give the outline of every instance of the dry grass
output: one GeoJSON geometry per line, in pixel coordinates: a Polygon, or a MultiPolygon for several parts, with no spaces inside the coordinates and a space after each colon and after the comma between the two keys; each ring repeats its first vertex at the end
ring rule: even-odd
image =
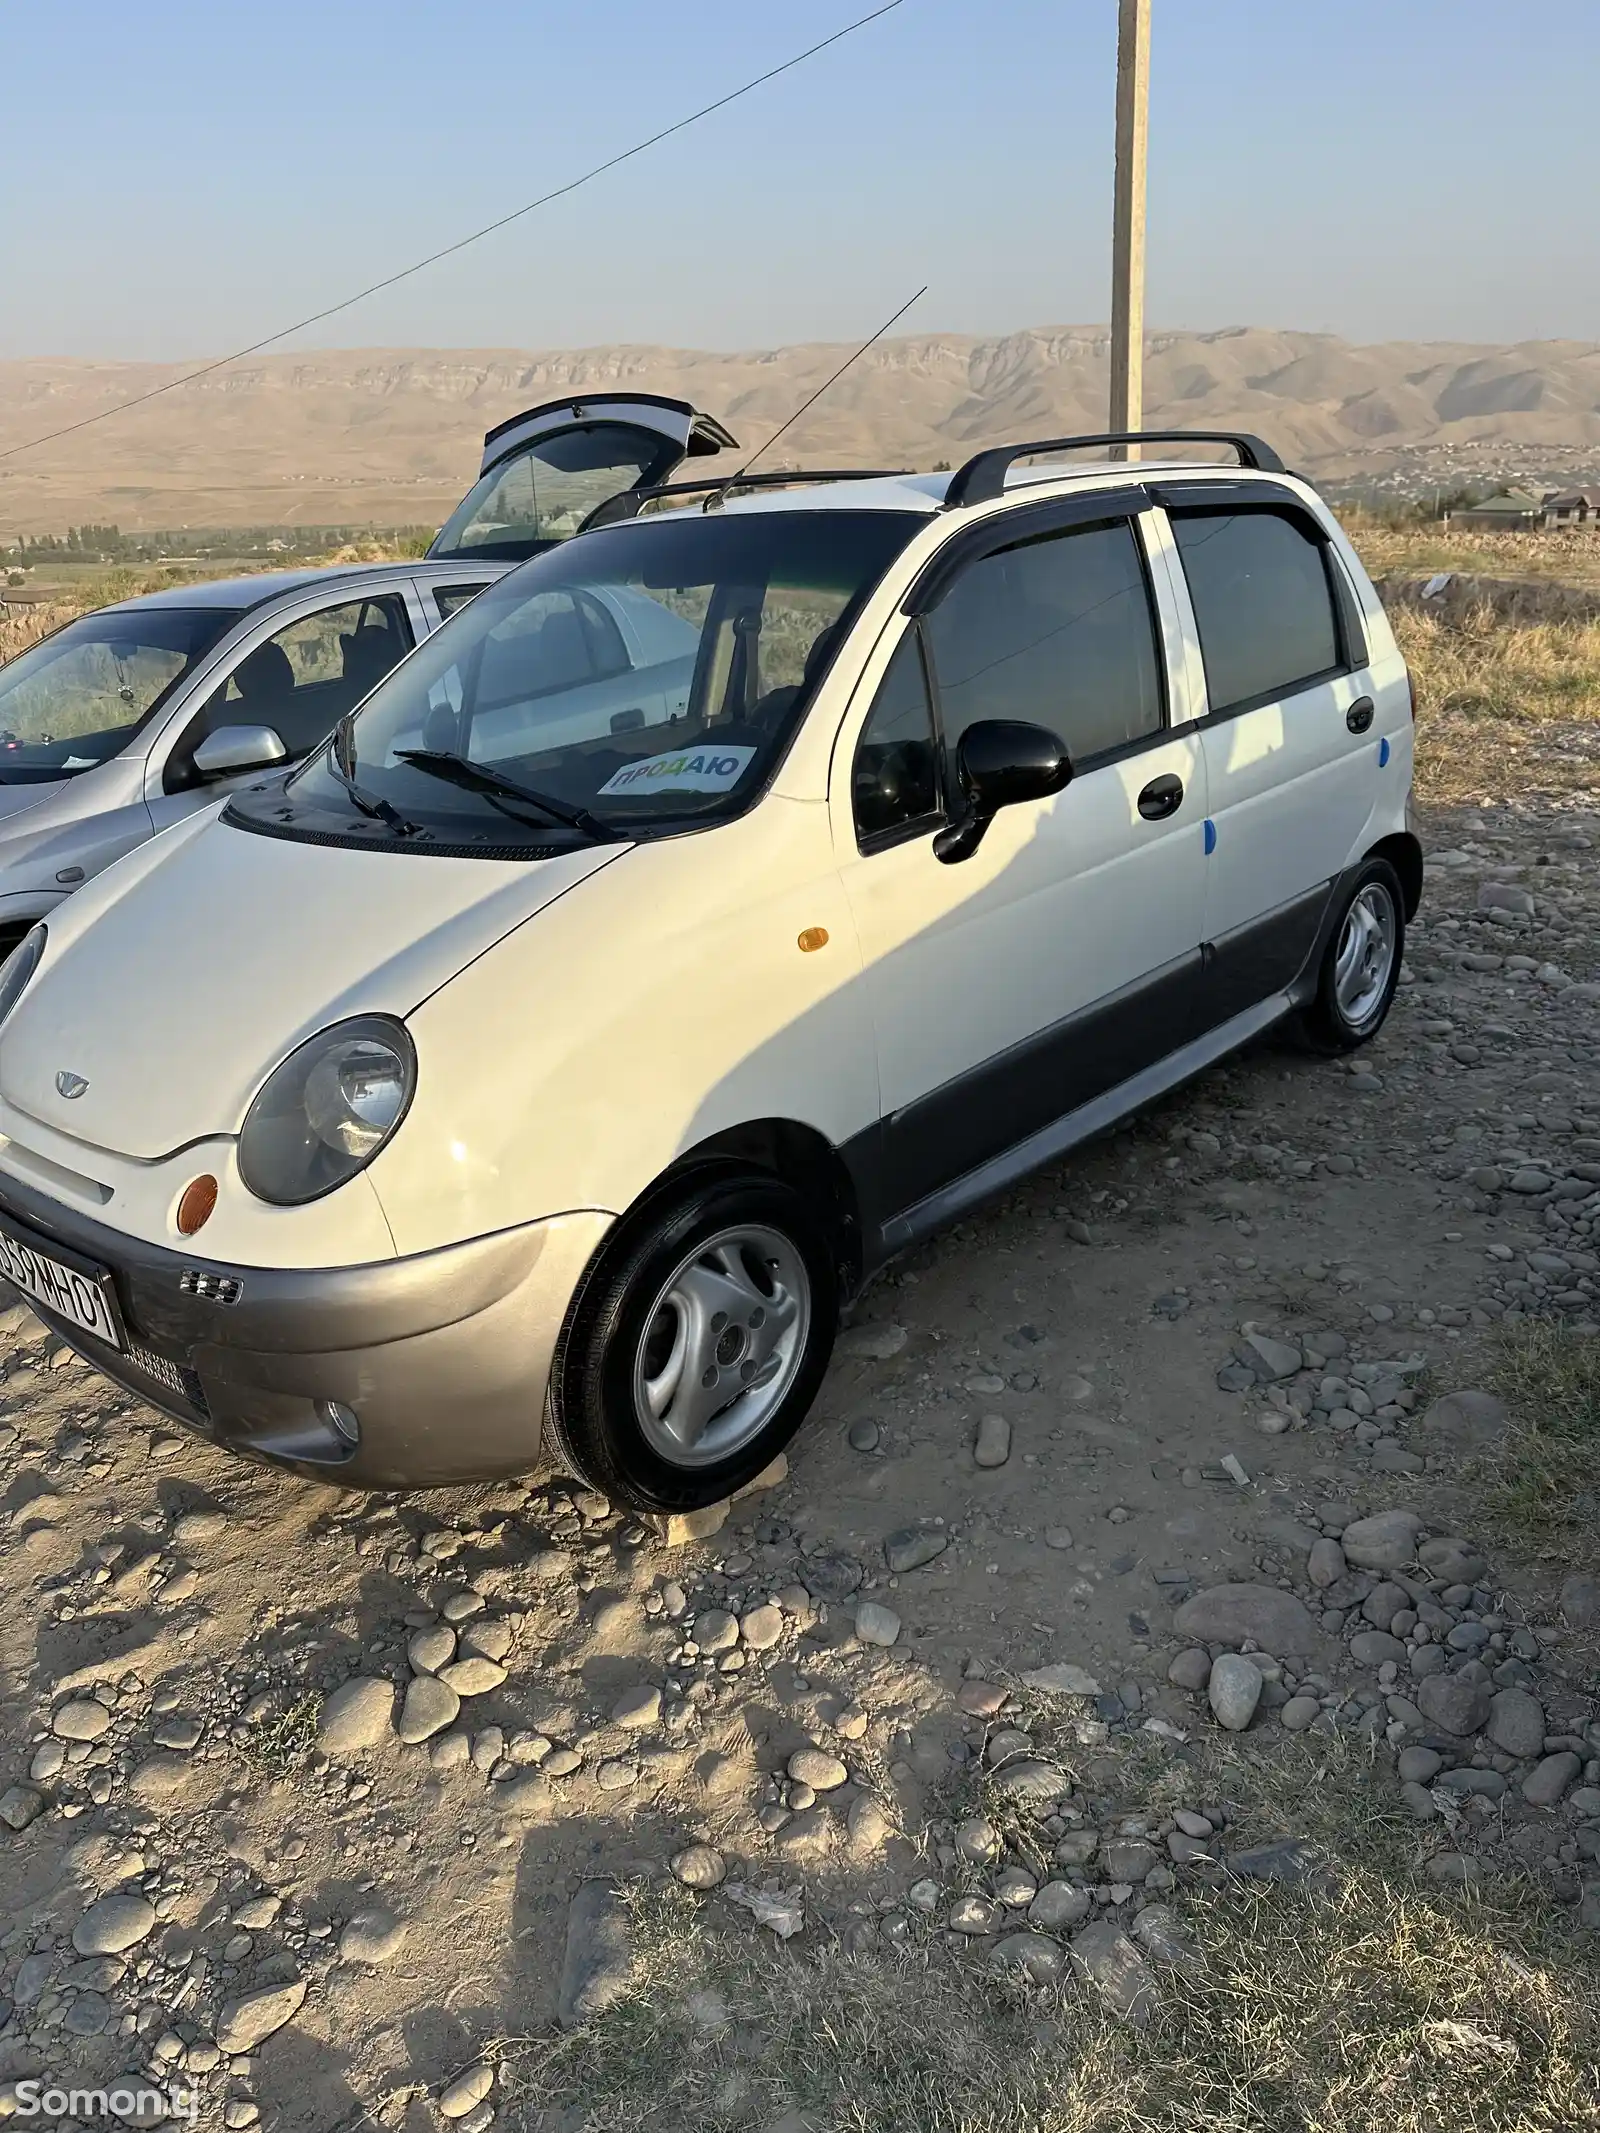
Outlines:
{"type": "Polygon", "coordinates": [[[1505,1328],[1498,1337],[1488,1373],[1488,1384],[1507,1402],[1509,1426],[1489,1465],[1489,1513],[1520,1547],[1570,1563],[1600,1563],[1600,1338],[1581,1335],[1554,1321],[1530,1320],[1505,1328]]]}
{"type": "Polygon", "coordinates": [[[1395,602],[1390,615],[1417,692],[1417,785],[1420,798],[1445,804],[1518,794],[1585,791],[1600,785],[1600,619],[1521,620],[1506,618],[1486,600],[1455,612],[1434,612],[1395,602]]]}
{"type": "Polygon", "coordinates": [[[0,609],[0,663],[13,658],[43,637],[61,626],[81,610],[74,603],[53,602],[28,609],[0,609]]]}
{"type": "Polygon", "coordinates": [[[1356,511],[1341,513],[1341,522],[1372,576],[1421,575],[1449,570],[1501,578],[1553,580],[1572,585],[1600,586],[1600,532],[1581,528],[1496,532],[1453,528],[1430,523],[1396,526],[1356,511]]]}
{"type": "Polygon", "coordinates": [[[222,576],[254,575],[264,571],[346,563],[377,562],[413,559],[425,551],[430,535],[402,532],[365,537],[321,553],[231,564],[211,570],[197,566],[108,567],[87,573],[46,603],[30,608],[0,606],[0,664],[13,657],[77,615],[151,592],[222,576]]]}
{"type": "Polygon", "coordinates": [[[931,1923],[915,1924],[904,1948],[847,1955],[813,1927],[787,1949],[674,1886],[633,1892],[636,1973],[630,1993],[604,2020],[576,2036],[521,2041],[505,2049],[509,2123],[522,2103],[554,2106],[573,2133],[762,2133],[792,2112],[817,2133],[1448,2133],[1573,2133],[1600,2125],[1600,1967],[1558,1917],[1515,1881],[1481,1891],[1434,1887],[1419,1874],[1417,1827],[1394,1810],[1392,1781],[1373,1785],[1366,1753],[1335,1738],[1297,1738],[1263,1751],[1245,1739],[1206,1740],[1182,1760],[1146,1744],[1096,1761],[1095,1784],[1145,1812],[1165,1801],[1221,1797],[1250,1836],[1280,1833],[1289,1801],[1293,1831],[1319,1840],[1336,1861],[1332,1886],[1320,1891],[1226,1881],[1172,1900],[1194,1957],[1183,1969],[1162,1971],[1162,2012],[1143,2033],[1111,2020],[1085,1983],[1029,1989],[996,1977],[977,1950],[952,1951],[931,1923]]]}

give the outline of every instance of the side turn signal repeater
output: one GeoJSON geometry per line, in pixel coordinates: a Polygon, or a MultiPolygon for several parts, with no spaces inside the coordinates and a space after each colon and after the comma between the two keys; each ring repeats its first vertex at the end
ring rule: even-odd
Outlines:
{"type": "Polygon", "coordinates": [[[176,1226],[183,1236],[192,1236],[205,1224],[215,1207],[218,1195],[218,1181],[211,1174],[202,1174],[191,1181],[185,1189],[180,1199],[176,1215],[176,1226]]]}
{"type": "Polygon", "coordinates": [[[828,943],[829,935],[825,927],[813,926],[802,930],[797,937],[797,945],[802,953],[810,953],[821,949],[828,943]]]}

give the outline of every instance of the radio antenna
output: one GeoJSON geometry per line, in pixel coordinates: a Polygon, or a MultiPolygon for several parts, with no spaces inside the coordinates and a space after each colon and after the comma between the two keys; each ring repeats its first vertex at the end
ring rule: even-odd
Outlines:
{"type": "Polygon", "coordinates": [[[925,284],[908,299],[809,396],[751,456],[740,469],[707,498],[702,508],[703,514],[719,508],[725,496],[748,476],[756,461],[824,395],[862,355],[882,337],[927,291],[929,285],[925,284]]]}

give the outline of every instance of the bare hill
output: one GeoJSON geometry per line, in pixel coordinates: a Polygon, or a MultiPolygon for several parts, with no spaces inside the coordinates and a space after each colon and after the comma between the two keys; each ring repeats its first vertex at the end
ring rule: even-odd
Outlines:
{"type": "MultiPolygon", "coordinates": [[[[199,525],[436,523],[474,474],[482,431],[519,407],[566,392],[629,385],[686,396],[725,418],[746,446],[758,445],[842,360],[841,344],[808,344],[727,354],[638,345],[551,352],[415,350],[344,351],[253,359],[70,439],[0,464],[0,537],[110,520],[129,530],[199,525]]],[[[1475,475],[1567,473],[1600,465],[1600,346],[1571,342],[1532,342],[1495,347],[1442,343],[1353,344],[1329,335],[1244,328],[1153,335],[1147,356],[1146,403],[1150,423],[1251,427],[1322,480],[1415,488],[1475,475]]],[[[869,352],[782,445],[794,461],[929,465],[1009,437],[1097,428],[1107,403],[1107,335],[1099,328],[1042,327],[996,337],[932,334],[893,338],[869,352]]],[[[0,364],[0,451],[178,376],[188,367],[39,359],[0,364]]]]}

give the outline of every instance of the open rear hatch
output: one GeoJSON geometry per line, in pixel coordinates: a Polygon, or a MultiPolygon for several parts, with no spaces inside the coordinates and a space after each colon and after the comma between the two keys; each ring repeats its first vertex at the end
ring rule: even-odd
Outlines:
{"type": "Polygon", "coordinates": [[[529,409],[487,432],[480,477],[429,547],[430,558],[521,561],[571,536],[595,507],[620,492],[662,484],[684,460],[737,448],[737,442],[721,423],[684,401],[642,393],[571,397],[529,409]]]}

